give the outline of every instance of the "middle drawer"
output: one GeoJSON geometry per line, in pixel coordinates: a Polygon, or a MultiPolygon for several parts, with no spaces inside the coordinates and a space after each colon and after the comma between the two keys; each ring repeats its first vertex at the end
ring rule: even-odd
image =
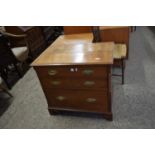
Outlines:
{"type": "Polygon", "coordinates": [[[104,89],[102,88],[107,89],[108,85],[107,87],[107,78],[97,79],[82,79],[84,78],[71,79],[65,78],[67,79],[57,78],[45,78],[47,79],[42,79],[41,81],[42,85],[45,89],[48,88],[61,89],[59,88],[64,89],[101,89],[99,88],[104,89]]]}

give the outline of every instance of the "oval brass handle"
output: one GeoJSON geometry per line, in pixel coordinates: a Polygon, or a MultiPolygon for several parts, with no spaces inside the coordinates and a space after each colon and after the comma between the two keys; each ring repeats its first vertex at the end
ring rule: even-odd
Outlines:
{"type": "Polygon", "coordinates": [[[57,71],[55,70],[49,70],[48,73],[50,76],[56,75],[57,73],[57,71]]]}
{"type": "Polygon", "coordinates": [[[88,98],[85,100],[89,103],[93,103],[96,102],[96,99],[94,98],[88,98]]]}
{"type": "Polygon", "coordinates": [[[93,81],[85,81],[84,84],[86,86],[92,86],[96,83],[93,81]]]}
{"type": "Polygon", "coordinates": [[[64,96],[57,96],[56,98],[57,100],[62,101],[66,99],[64,96]]]}
{"type": "Polygon", "coordinates": [[[89,75],[93,74],[94,71],[90,69],[87,69],[83,71],[83,74],[88,75],[89,75]]]}
{"type": "Polygon", "coordinates": [[[51,81],[51,84],[54,85],[60,85],[61,81],[51,81]]]}

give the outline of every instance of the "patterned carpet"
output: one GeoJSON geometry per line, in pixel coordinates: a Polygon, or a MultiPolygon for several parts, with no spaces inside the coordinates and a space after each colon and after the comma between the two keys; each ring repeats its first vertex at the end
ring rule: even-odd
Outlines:
{"type": "Polygon", "coordinates": [[[99,116],[98,115],[94,115],[66,113],[53,116],[50,116],[47,109],[47,103],[39,82],[37,77],[35,71],[31,68],[23,78],[14,86],[11,92],[14,96],[14,98],[10,99],[5,95],[5,99],[0,98],[1,103],[9,104],[6,110],[0,118],[0,128],[109,128],[107,129],[116,128],[155,128],[155,34],[153,28],[143,27],[138,27],[136,32],[133,32],[130,36],[130,51],[129,60],[126,62],[125,85],[122,86],[119,77],[113,77],[113,107],[114,120],[111,122],[107,121],[99,116]]]}

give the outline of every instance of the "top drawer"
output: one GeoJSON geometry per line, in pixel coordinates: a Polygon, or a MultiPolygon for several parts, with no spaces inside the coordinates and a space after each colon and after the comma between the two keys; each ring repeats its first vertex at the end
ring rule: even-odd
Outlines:
{"type": "Polygon", "coordinates": [[[35,67],[35,69],[37,72],[39,77],[52,77],[50,78],[59,77],[81,77],[85,78],[90,77],[88,78],[92,77],[95,78],[93,77],[99,78],[106,77],[108,76],[108,72],[109,70],[107,66],[42,66],[40,67],[35,67]]]}

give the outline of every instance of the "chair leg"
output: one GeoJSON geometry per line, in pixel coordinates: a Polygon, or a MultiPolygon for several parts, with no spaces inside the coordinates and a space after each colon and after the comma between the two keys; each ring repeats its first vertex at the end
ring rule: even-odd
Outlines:
{"type": "Polygon", "coordinates": [[[5,76],[4,77],[2,73],[1,76],[3,80],[8,88],[9,89],[11,89],[11,87],[7,80],[5,76]]]}
{"type": "Polygon", "coordinates": [[[137,31],[136,30],[136,26],[131,26],[131,32],[137,31]]]}
{"type": "Polygon", "coordinates": [[[124,84],[124,72],[125,68],[124,65],[124,60],[123,59],[121,60],[122,64],[121,66],[122,70],[122,84],[124,84]]]}
{"type": "Polygon", "coordinates": [[[5,87],[1,86],[1,89],[11,97],[14,97],[12,95],[5,87]]]}
{"type": "Polygon", "coordinates": [[[22,77],[22,76],[19,70],[18,69],[17,64],[14,64],[14,66],[20,78],[22,77]]]}

